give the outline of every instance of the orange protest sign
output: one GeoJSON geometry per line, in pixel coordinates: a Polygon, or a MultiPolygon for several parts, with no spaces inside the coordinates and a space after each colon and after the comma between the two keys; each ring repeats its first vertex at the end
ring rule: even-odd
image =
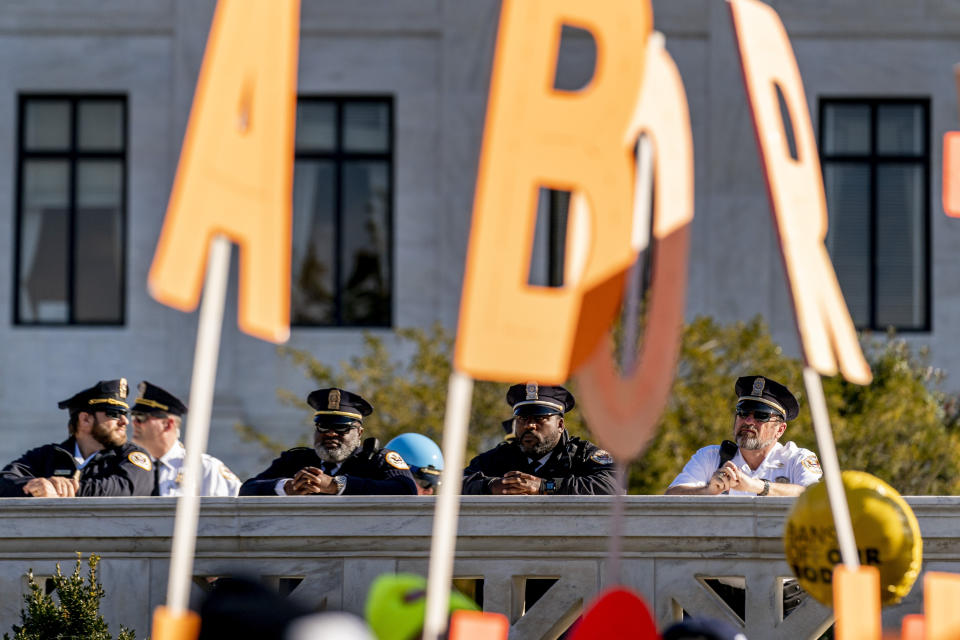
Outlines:
{"type": "Polygon", "coordinates": [[[199,300],[210,239],[220,233],[239,245],[239,326],[244,332],[271,341],[285,341],[289,334],[290,251],[293,142],[296,100],[296,70],[299,29],[299,0],[220,0],[214,15],[165,222],[149,276],[149,291],[158,301],[186,312],[195,308],[199,300]]]}
{"type": "Polygon", "coordinates": [[[838,369],[847,380],[860,384],[870,383],[872,375],[863,355],[824,242],[827,230],[827,213],[818,155],[801,78],[788,37],[776,11],[756,0],[728,0],[761,156],[788,278],[805,359],[808,365],[823,375],[835,375],[838,369]],[[786,132],[786,125],[791,126],[795,141],[795,156],[791,151],[786,132]],[[782,122],[779,96],[781,96],[790,122],[782,122]]]}
{"type": "Polygon", "coordinates": [[[960,131],[950,131],[945,134],[943,140],[942,202],[946,215],[953,217],[960,217],[960,131]]]}
{"type": "Polygon", "coordinates": [[[957,605],[960,600],[960,575],[941,572],[927,572],[924,577],[924,623],[926,635],[926,640],[954,640],[960,636],[960,609],[957,605]]]}
{"type": "Polygon", "coordinates": [[[201,617],[195,612],[187,610],[179,613],[172,612],[169,608],[161,606],[156,608],[154,612],[151,637],[157,640],[196,640],[199,636],[201,625],[201,617]]]}
{"type": "Polygon", "coordinates": [[[860,566],[855,569],[850,569],[844,565],[837,565],[833,572],[833,598],[836,621],[835,632],[837,640],[878,640],[881,636],[880,575],[876,566],[860,566]]]}
{"type": "Polygon", "coordinates": [[[453,612],[450,618],[450,625],[449,640],[506,640],[509,632],[509,621],[504,615],[496,613],[465,610],[458,610],[453,612]]]}
{"type": "MultiPolygon", "coordinates": [[[[942,202],[946,215],[953,217],[960,217],[960,132],[951,131],[944,134],[943,145],[942,202]]],[[[960,64],[955,64],[953,69],[955,82],[958,94],[960,97],[960,64]]]]}
{"type": "Polygon", "coordinates": [[[645,46],[652,20],[649,1],[621,0],[590,4],[575,0],[508,0],[503,3],[487,111],[461,305],[455,360],[456,369],[477,378],[500,380],[536,379],[544,383],[560,383],[591,353],[612,322],[620,303],[625,272],[637,257],[631,245],[634,140],[627,130],[641,91],[645,46]],[[537,196],[540,187],[570,191],[573,227],[567,235],[567,253],[585,256],[566,275],[563,288],[532,287],[527,282],[534,233],[537,196]],[[577,92],[556,91],[549,85],[555,74],[561,30],[565,23],[588,31],[595,40],[597,65],[589,85],[577,92]]]}
{"type": "Polygon", "coordinates": [[[630,129],[634,137],[644,132],[652,139],[656,150],[655,186],[657,195],[653,220],[653,235],[656,242],[647,326],[641,358],[634,372],[624,379],[618,375],[611,355],[610,341],[602,341],[575,376],[582,410],[598,442],[620,460],[635,459],[653,435],[670,392],[672,376],[663,374],[674,370],[679,349],[684,311],[689,228],[693,218],[693,151],[688,107],[681,77],[659,36],[650,40],[646,56],[645,89],[630,129]]]}

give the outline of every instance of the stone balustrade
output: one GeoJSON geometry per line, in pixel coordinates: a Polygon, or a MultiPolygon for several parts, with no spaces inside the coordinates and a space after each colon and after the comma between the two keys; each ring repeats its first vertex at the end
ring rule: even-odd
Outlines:
{"type": "MultiPolygon", "coordinates": [[[[750,640],[815,638],[831,623],[830,610],[809,599],[783,619],[779,579],[790,575],[782,550],[783,521],[793,501],[789,498],[628,496],[625,500],[620,579],[643,595],[660,624],[676,618],[681,612],[725,618],[743,627],[750,640]],[[745,622],[741,622],[703,581],[710,577],[740,578],[746,583],[745,622]]],[[[199,585],[204,577],[242,573],[261,576],[314,608],[361,613],[368,585],[379,573],[399,571],[427,572],[434,500],[428,497],[254,497],[248,498],[203,498],[194,571],[199,585]]],[[[556,638],[610,579],[607,561],[612,498],[519,496],[507,497],[484,496],[463,498],[454,575],[475,581],[485,609],[504,613],[511,621],[511,639],[556,638]],[[532,579],[557,580],[533,607],[525,602],[525,584],[532,579]]],[[[65,572],[72,570],[76,552],[101,554],[100,577],[107,594],[101,609],[115,633],[120,622],[146,637],[153,609],[165,600],[175,498],[19,499],[0,499],[0,633],[18,621],[28,568],[40,576],[52,574],[58,561],[65,572]]],[[[908,499],[918,518],[924,538],[924,569],[960,572],[960,497],[917,497],[908,499]]],[[[885,625],[894,626],[904,614],[922,611],[922,594],[919,582],[902,604],[884,611],[885,625]]]]}

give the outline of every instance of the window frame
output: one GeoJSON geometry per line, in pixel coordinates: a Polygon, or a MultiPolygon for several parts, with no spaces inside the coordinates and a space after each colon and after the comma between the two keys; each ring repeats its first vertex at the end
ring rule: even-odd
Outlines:
{"type": "MultiPolygon", "coordinates": [[[[334,128],[335,142],[333,151],[302,150],[294,144],[294,166],[298,160],[329,161],[334,166],[334,210],[335,225],[333,279],[335,284],[334,301],[334,321],[329,324],[309,324],[294,322],[291,308],[291,327],[297,329],[313,329],[322,330],[352,328],[377,329],[388,329],[394,327],[396,298],[395,229],[396,167],[396,98],[390,94],[364,94],[358,95],[305,93],[297,95],[297,105],[304,103],[333,103],[335,118],[334,128]],[[387,228],[386,232],[389,270],[388,284],[390,295],[389,309],[385,323],[345,323],[343,317],[342,257],[343,245],[343,227],[342,220],[343,196],[342,181],[344,164],[349,161],[383,161],[387,163],[387,182],[389,193],[386,204],[387,228]],[[345,103],[386,104],[388,111],[387,136],[388,151],[384,152],[356,151],[345,151],[343,147],[344,137],[343,116],[345,103]]],[[[291,261],[291,274],[294,266],[291,261]]]]}
{"type": "Polygon", "coordinates": [[[17,327],[36,328],[59,327],[126,327],[127,310],[128,250],[128,192],[130,135],[129,122],[129,101],[127,93],[19,93],[17,97],[17,117],[15,177],[15,204],[12,298],[12,326],[17,327]],[[65,160],[70,168],[68,188],[67,279],[66,285],[68,313],[66,321],[24,321],[20,316],[21,258],[21,240],[23,209],[24,166],[27,160],[65,160]],[[119,262],[122,266],[119,281],[119,316],[117,320],[79,321],[75,320],[76,296],[74,263],[77,252],[77,166],[83,160],[110,160],[119,162],[121,166],[119,262]],[[78,148],[78,105],[82,102],[119,102],[122,112],[122,148],[118,151],[83,151],[78,148]],[[70,145],[68,150],[29,150],[25,148],[27,102],[60,102],[67,101],[70,106],[70,145]]]}
{"type": "Polygon", "coordinates": [[[923,230],[921,234],[923,245],[924,301],[923,305],[924,323],[918,326],[892,326],[898,333],[932,333],[932,295],[931,180],[932,131],[931,126],[931,100],[929,96],[900,96],[892,97],[870,96],[818,96],[818,149],[821,168],[821,179],[825,180],[827,164],[867,164],[869,168],[870,187],[869,202],[870,238],[869,283],[869,316],[867,325],[856,325],[857,330],[886,331],[890,325],[881,326],[877,321],[879,256],[877,252],[878,240],[878,222],[877,179],[878,167],[885,164],[910,163],[922,167],[924,175],[922,209],[920,213],[923,230]],[[922,154],[879,154],[877,150],[878,106],[908,105],[921,107],[924,149],[922,154]],[[870,154],[830,153],[825,152],[826,128],[824,124],[828,106],[857,105],[869,107],[870,117],[870,154]]]}

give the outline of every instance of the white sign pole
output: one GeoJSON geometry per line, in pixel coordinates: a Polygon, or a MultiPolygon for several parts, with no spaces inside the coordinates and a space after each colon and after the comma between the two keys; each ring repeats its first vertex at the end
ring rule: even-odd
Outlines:
{"type": "Polygon", "coordinates": [[[859,563],[853,528],[842,480],[841,472],[829,420],[829,416],[821,380],[819,375],[812,367],[805,367],[803,372],[805,385],[807,390],[820,459],[842,560],[844,565],[850,569],[857,569],[859,563]]]}
{"type": "Polygon", "coordinates": [[[444,463],[439,494],[435,505],[428,578],[426,608],[422,639],[427,640],[438,640],[446,630],[456,541],[460,494],[462,484],[467,432],[472,398],[473,379],[455,370],[449,380],[442,444],[444,463]]]}
{"type": "Polygon", "coordinates": [[[189,599],[199,512],[198,490],[200,483],[202,454],[206,451],[210,422],[230,259],[232,244],[226,237],[219,235],[211,240],[203,296],[200,309],[185,440],[186,458],[182,488],[183,492],[177,502],[167,593],[167,606],[173,616],[179,615],[187,610],[189,599]]]}

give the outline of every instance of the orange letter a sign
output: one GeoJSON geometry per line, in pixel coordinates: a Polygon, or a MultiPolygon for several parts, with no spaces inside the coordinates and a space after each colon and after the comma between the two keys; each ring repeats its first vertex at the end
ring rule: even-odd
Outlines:
{"type": "Polygon", "coordinates": [[[220,0],[215,12],[164,226],[149,277],[150,292],[158,301],[184,311],[194,310],[199,299],[210,238],[221,233],[240,246],[239,325],[244,332],[269,341],[285,341],[289,334],[290,251],[293,142],[296,96],[296,69],[299,28],[299,0],[220,0]]]}

